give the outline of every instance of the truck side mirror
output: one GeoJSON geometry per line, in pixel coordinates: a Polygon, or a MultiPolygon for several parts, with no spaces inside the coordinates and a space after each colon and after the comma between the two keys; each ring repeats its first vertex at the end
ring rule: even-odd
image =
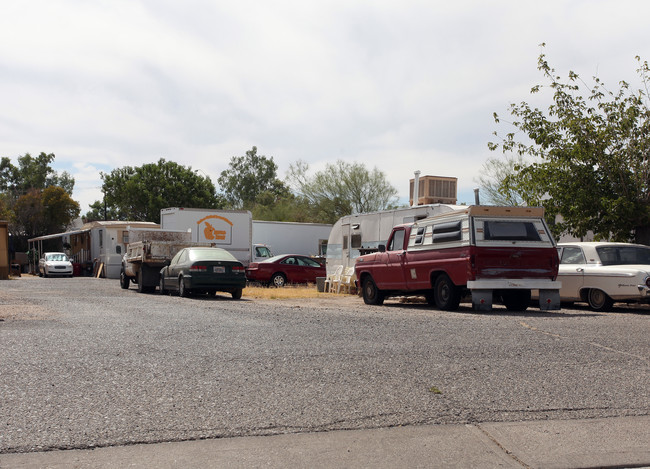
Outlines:
{"type": "Polygon", "coordinates": [[[386,246],[383,244],[379,244],[378,247],[378,251],[381,252],[385,252],[386,250],[386,246]]]}

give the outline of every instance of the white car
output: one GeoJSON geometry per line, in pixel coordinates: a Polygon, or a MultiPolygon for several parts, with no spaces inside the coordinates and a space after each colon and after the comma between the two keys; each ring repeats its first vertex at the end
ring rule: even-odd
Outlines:
{"type": "Polygon", "coordinates": [[[40,277],[57,276],[64,276],[73,277],[73,265],[65,253],[59,252],[50,252],[45,254],[39,261],[39,267],[38,272],[40,277]]]}
{"type": "Polygon", "coordinates": [[[558,243],[560,259],[558,279],[563,283],[560,292],[561,301],[565,302],[586,301],[593,311],[609,311],[615,302],[650,302],[650,247],[642,245],[626,243],[592,242],[558,243]]]}

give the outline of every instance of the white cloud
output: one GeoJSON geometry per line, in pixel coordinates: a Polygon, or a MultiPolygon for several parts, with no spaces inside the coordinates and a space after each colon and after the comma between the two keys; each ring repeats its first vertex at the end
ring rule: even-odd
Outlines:
{"type": "Polygon", "coordinates": [[[0,19],[0,156],[55,152],[57,169],[70,171],[78,181],[74,196],[85,206],[101,197],[99,171],[154,162],[162,157],[205,172],[215,181],[232,156],[242,155],[255,144],[261,154],[274,157],[282,176],[292,162],[303,158],[315,171],[338,159],[361,162],[384,171],[405,200],[408,196],[408,180],[414,172],[459,177],[459,190],[471,194],[476,174],[490,155],[486,147],[493,130],[492,111],[506,116],[508,103],[531,99],[529,88],[543,79],[536,67],[542,41],[549,61],[563,77],[572,69],[587,79],[597,74],[615,89],[622,78],[635,83],[635,55],[650,57],[645,24],[650,5],[641,0],[603,1],[550,1],[543,4],[511,0],[454,2],[407,0],[398,3],[389,1],[239,2],[192,0],[187,2],[38,0],[6,4],[0,19]]]}

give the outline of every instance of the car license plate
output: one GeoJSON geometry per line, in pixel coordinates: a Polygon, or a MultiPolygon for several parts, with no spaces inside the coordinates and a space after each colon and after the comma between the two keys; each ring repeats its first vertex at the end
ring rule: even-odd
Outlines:
{"type": "Polygon", "coordinates": [[[225,267],[223,266],[214,266],[213,268],[213,272],[216,273],[225,273],[225,267]]]}

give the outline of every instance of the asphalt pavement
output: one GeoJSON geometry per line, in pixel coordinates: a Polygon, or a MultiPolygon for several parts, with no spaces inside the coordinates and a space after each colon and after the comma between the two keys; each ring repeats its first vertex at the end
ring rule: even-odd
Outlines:
{"type": "Polygon", "coordinates": [[[464,305],[456,312],[435,311],[424,304],[389,302],[382,307],[369,307],[356,297],[323,297],[290,301],[233,300],[228,297],[180,298],[176,296],[138,294],[134,289],[122,290],[115,280],[81,279],[24,279],[3,283],[0,289],[0,468],[175,467],[650,467],[650,310],[621,308],[603,315],[578,307],[550,313],[496,311],[478,314],[464,305]]]}

